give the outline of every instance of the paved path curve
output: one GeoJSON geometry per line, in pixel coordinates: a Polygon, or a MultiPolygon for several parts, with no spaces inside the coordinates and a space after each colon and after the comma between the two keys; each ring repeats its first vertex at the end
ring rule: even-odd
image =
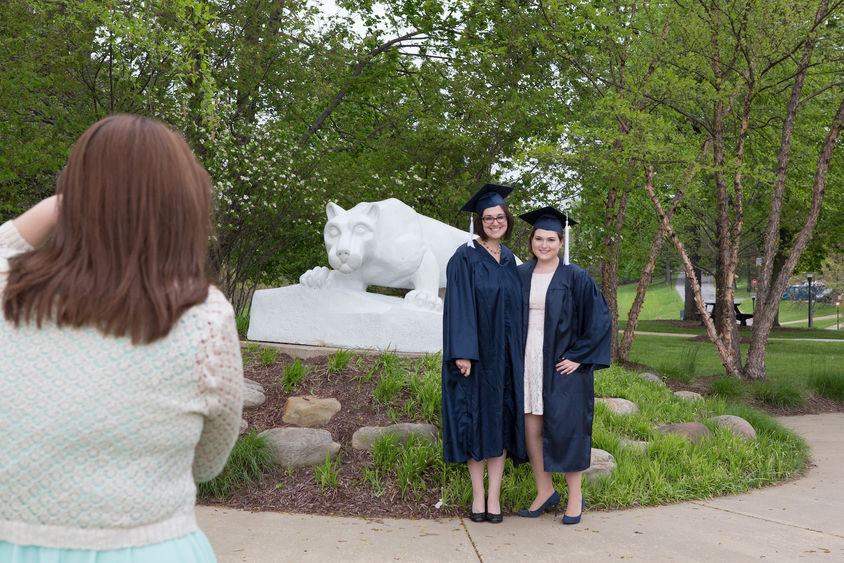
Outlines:
{"type": "Polygon", "coordinates": [[[373,520],[280,513],[251,513],[230,509],[197,507],[197,516],[221,563],[271,563],[287,561],[448,561],[471,562],[635,560],[642,561],[793,561],[799,559],[844,562],[844,485],[841,478],[844,461],[844,413],[783,417],[780,422],[804,436],[812,448],[813,464],[804,477],[781,485],[732,496],[662,506],[605,512],[586,512],[580,525],[564,526],[549,513],[535,520],[508,516],[502,525],[478,524],[459,518],[437,520],[373,520]]]}

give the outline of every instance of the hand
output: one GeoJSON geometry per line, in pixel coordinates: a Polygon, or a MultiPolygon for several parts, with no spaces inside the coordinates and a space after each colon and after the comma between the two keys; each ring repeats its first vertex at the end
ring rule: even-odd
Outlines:
{"type": "Polygon", "coordinates": [[[458,359],[454,361],[461,373],[465,376],[469,376],[471,372],[471,360],[465,359],[458,359]]]}
{"type": "Polygon", "coordinates": [[[557,371],[561,374],[571,374],[579,368],[581,364],[577,362],[572,361],[562,357],[561,361],[556,364],[557,371]]]}
{"type": "Polygon", "coordinates": [[[15,226],[23,239],[28,243],[34,247],[38,247],[45,243],[54,230],[58,219],[58,203],[57,196],[53,195],[43,200],[13,220],[15,226]]]}

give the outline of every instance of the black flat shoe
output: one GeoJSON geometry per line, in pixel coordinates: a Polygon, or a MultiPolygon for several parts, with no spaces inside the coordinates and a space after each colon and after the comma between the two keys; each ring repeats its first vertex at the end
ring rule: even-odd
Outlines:
{"type": "Polygon", "coordinates": [[[503,521],[503,517],[502,513],[495,514],[487,512],[486,515],[486,521],[492,523],[500,523],[503,521]]]}
{"type": "Polygon", "coordinates": [[[487,513],[485,512],[477,512],[470,511],[470,520],[473,522],[483,522],[487,520],[487,513]]]}

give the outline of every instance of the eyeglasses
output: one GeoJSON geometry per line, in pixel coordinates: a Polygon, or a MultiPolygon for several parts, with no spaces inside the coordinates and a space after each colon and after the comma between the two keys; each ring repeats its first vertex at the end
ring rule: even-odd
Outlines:
{"type": "Polygon", "coordinates": [[[495,221],[502,223],[506,222],[507,217],[502,214],[497,216],[482,216],[482,220],[484,224],[491,224],[495,221]]]}

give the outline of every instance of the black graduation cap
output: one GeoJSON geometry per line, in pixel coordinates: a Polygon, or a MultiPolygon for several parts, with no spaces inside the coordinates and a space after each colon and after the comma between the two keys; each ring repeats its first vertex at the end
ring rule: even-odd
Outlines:
{"type": "MultiPolygon", "coordinates": [[[[487,183],[471,197],[463,207],[461,207],[461,211],[471,212],[480,214],[485,209],[506,203],[504,199],[513,189],[512,187],[487,183]]],[[[469,239],[467,246],[474,247],[474,227],[473,216],[470,220],[469,239]]]]}
{"type": "Polygon", "coordinates": [[[471,197],[461,209],[461,211],[480,213],[485,209],[506,203],[504,200],[513,189],[512,187],[487,183],[471,197]]]}
{"type": "Polygon", "coordinates": [[[565,225],[573,226],[579,223],[572,219],[552,206],[547,206],[540,209],[534,210],[519,216],[535,228],[555,231],[563,234],[565,225]]]}
{"type": "Polygon", "coordinates": [[[564,234],[564,264],[569,265],[569,227],[578,223],[552,206],[548,206],[535,210],[520,215],[520,217],[537,229],[549,230],[564,234]]]}

